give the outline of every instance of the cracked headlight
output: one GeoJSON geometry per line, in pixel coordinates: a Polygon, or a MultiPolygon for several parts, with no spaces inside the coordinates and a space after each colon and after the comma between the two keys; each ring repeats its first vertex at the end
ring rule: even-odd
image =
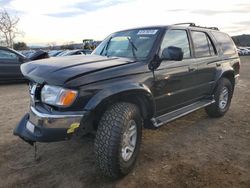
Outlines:
{"type": "Polygon", "coordinates": [[[41,99],[44,103],[57,106],[64,107],[70,106],[75,100],[77,96],[77,91],[63,88],[62,87],[45,85],[42,89],[41,94],[41,99]]]}

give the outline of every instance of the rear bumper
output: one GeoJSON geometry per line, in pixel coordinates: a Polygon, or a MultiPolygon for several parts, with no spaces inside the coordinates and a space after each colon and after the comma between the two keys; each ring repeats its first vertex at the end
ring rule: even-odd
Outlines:
{"type": "Polygon", "coordinates": [[[31,144],[35,142],[53,142],[66,140],[70,139],[75,130],[79,127],[83,117],[87,115],[87,112],[69,112],[65,113],[57,112],[50,113],[43,111],[38,111],[36,108],[32,107],[30,109],[30,113],[25,115],[21,120],[14,130],[13,134],[20,137],[27,142],[31,144]]]}

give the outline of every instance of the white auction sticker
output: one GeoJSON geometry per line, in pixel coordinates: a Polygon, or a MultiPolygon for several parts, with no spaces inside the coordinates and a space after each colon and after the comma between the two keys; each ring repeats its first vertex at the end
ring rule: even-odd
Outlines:
{"type": "Polygon", "coordinates": [[[137,34],[138,35],[155,35],[156,34],[158,30],[152,29],[150,30],[139,30],[137,34]]]}

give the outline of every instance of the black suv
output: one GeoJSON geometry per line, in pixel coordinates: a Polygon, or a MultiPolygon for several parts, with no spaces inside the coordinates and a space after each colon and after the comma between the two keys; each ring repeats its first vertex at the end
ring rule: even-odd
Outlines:
{"type": "Polygon", "coordinates": [[[14,131],[14,133],[30,144],[37,142],[50,142],[66,140],[75,135],[95,134],[95,152],[98,167],[105,175],[114,178],[118,178],[127,174],[134,166],[140,147],[142,128],[155,129],[177,118],[204,107],[210,117],[222,117],[229,108],[235,84],[239,77],[240,61],[234,43],[230,37],[216,28],[201,27],[193,24],[186,25],[178,25],[144,27],[116,32],[107,37],[96,49],[91,55],[53,58],[26,63],[21,66],[22,72],[26,78],[30,80],[30,93],[31,99],[30,112],[24,116],[14,131]]]}

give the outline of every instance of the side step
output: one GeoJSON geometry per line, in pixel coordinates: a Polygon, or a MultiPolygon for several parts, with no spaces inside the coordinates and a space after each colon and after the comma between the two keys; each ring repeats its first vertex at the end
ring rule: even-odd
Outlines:
{"type": "Polygon", "coordinates": [[[155,118],[152,118],[151,120],[154,127],[157,128],[180,117],[184,116],[199,109],[207,106],[215,102],[215,100],[214,99],[210,100],[206,99],[207,100],[202,100],[189,105],[176,110],[165,114],[155,118]]]}

